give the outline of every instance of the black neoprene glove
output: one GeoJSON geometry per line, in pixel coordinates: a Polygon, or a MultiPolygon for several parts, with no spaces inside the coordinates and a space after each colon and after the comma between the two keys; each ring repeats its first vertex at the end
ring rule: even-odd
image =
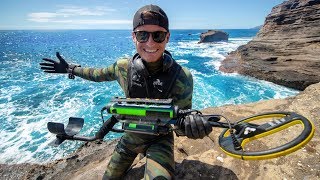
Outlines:
{"type": "Polygon", "coordinates": [[[59,52],[56,52],[56,55],[59,60],[60,61],[51,60],[53,59],[43,58],[43,60],[47,62],[41,63],[40,62],[41,69],[45,71],[43,72],[50,73],[68,73],[69,65],[60,55],[59,52]]]}
{"type": "Polygon", "coordinates": [[[73,75],[73,71],[75,67],[81,67],[80,65],[72,64],[67,63],[61,56],[58,51],[57,53],[56,51],[56,55],[59,60],[59,62],[51,59],[45,58],[42,59],[47,62],[41,63],[40,62],[41,69],[45,71],[43,72],[50,73],[69,73],[69,77],[70,79],[74,79],[76,77],[73,75]]]}
{"type": "Polygon", "coordinates": [[[182,127],[181,127],[187,137],[193,139],[201,139],[206,136],[210,134],[212,131],[212,127],[207,120],[204,119],[201,114],[191,114],[189,115],[188,115],[184,118],[182,127]]]}

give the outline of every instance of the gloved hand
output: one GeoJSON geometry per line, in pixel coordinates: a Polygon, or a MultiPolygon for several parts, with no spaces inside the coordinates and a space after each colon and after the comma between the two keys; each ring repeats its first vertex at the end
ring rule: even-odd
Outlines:
{"type": "Polygon", "coordinates": [[[212,127],[207,120],[204,119],[201,114],[189,114],[191,115],[187,115],[184,120],[184,129],[182,129],[187,137],[193,139],[201,139],[206,136],[210,134],[212,131],[212,127]]]}
{"type": "Polygon", "coordinates": [[[56,52],[56,55],[59,60],[59,62],[57,61],[51,60],[53,59],[43,58],[43,60],[47,62],[41,63],[40,62],[41,69],[45,71],[43,72],[50,73],[68,73],[68,69],[70,68],[68,63],[60,56],[59,52],[56,52]]]}

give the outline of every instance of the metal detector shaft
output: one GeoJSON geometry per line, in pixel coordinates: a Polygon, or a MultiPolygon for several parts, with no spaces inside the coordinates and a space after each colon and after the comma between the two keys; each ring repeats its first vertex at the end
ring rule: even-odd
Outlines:
{"type": "Polygon", "coordinates": [[[49,144],[53,146],[57,146],[59,145],[65,140],[71,140],[90,141],[94,141],[99,139],[103,139],[105,135],[109,133],[111,131],[120,133],[124,131],[121,129],[114,129],[113,127],[118,121],[117,119],[112,116],[111,116],[103,125],[95,135],[96,136],[82,136],[76,135],[81,129],[83,125],[84,121],[82,118],[77,118],[71,117],[69,118],[69,122],[66,128],[63,127],[65,126],[61,123],[48,122],[48,128],[50,132],[56,134],[56,139],[52,142],[49,144]]]}
{"type": "Polygon", "coordinates": [[[88,141],[94,141],[98,139],[100,139],[95,136],[88,137],[84,136],[75,136],[77,135],[73,136],[69,136],[59,135],[60,134],[56,135],[56,137],[61,139],[68,140],[73,140],[88,141]]]}

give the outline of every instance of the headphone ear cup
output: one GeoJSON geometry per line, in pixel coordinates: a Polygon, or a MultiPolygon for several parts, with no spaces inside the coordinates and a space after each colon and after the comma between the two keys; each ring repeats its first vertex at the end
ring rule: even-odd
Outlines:
{"type": "Polygon", "coordinates": [[[145,63],[143,63],[141,58],[137,58],[133,60],[133,64],[135,69],[138,73],[143,75],[145,77],[149,76],[149,73],[144,64],[145,63]]]}
{"type": "Polygon", "coordinates": [[[167,71],[172,65],[173,64],[173,60],[170,53],[169,54],[165,53],[163,55],[163,71],[167,71]]]}

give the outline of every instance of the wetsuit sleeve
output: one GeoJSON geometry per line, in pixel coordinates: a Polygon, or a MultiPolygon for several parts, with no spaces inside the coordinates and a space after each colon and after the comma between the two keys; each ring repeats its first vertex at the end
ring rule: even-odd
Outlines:
{"type": "Polygon", "coordinates": [[[173,96],[174,104],[178,106],[181,109],[190,109],[192,108],[192,104],[193,84],[193,78],[191,73],[187,68],[183,67],[178,77],[175,85],[173,89],[173,96]]]}
{"type": "Polygon", "coordinates": [[[118,80],[120,78],[118,77],[122,75],[121,70],[122,69],[118,67],[119,62],[121,62],[124,60],[122,59],[120,60],[119,60],[113,64],[105,68],[88,68],[76,67],[73,71],[73,73],[74,75],[88,80],[97,82],[108,81],[118,80]]]}

